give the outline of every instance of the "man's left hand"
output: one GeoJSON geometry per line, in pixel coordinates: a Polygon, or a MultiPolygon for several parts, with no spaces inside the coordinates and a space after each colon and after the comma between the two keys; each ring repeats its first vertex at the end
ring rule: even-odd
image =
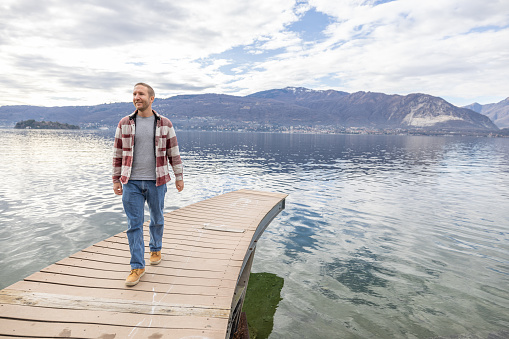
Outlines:
{"type": "Polygon", "coordinates": [[[179,193],[180,192],[184,189],[184,181],[182,180],[178,181],[176,181],[175,184],[176,187],[179,193]]]}

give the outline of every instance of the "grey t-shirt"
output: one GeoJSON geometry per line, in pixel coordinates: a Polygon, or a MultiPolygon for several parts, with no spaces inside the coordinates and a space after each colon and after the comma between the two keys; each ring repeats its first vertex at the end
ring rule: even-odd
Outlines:
{"type": "Polygon", "coordinates": [[[156,167],[154,139],[154,126],[155,116],[153,115],[149,117],[136,116],[135,139],[133,157],[133,162],[130,179],[133,180],[156,180],[156,172],[155,167],[156,167]]]}

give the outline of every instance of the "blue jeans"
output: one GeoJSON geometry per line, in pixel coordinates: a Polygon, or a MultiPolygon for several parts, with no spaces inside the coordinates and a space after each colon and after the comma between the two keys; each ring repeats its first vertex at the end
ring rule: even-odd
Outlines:
{"type": "Polygon", "coordinates": [[[149,233],[150,235],[149,248],[151,252],[160,251],[162,246],[162,240],[164,225],[164,218],[163,214],[165,194],[167,190],[166,184],[157,186],[155,180],[129,180],[127,184],[123,185],[122,201],[128,221],[128,225],[127,234],[131,256],[130,264],[132,269],[139,269],[145,267],[144,252],[145,254],[145,247],[143,235],[144,211],[144,206],[146,201],[149,208],[150,216],[149,233]]]}

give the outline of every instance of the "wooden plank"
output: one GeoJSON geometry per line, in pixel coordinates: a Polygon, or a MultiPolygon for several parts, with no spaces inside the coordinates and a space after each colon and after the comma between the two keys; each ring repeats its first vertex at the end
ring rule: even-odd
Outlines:
{"type": "Polygon", "coordinates": [[[225,234],[221,238],[221,233],[201,228],[193,232],[185,231],[173,237],[171,234],[167,234],[163,239],[163,244],[166,244],[166,247],[179,243],[184,244],[192,245],[193,243],[198,246],[205,246],[209,245],[217,247],[224,245],[221,247],[227,249],[238,246],[240,244],[244,244],[249,243],[249,239],[247,239],[253,231],[249,230],[246,234],[241,235],[237,234],[225,234]],[[187,237],[188,239],[183,239],[183,236],[187,237]]]}
{"type": "Polygon", "coordinates": [[[186,206],[182,208],[175,210],[169,213],[177,211],[186,211],[205,206],[212,212],[216,210],[221,210],[230,209],[232,214],[238,214],[238,211],[255,211],[260,210],[266,208],[257,208],[260,206],[264,206],[271,205],[274,199],[270,197],[266,198],[247,196],[242,197],[240,196],[235,197],[231,196],[224,195],[219,199],[212,199],[206,200],[186,206]]]}
{"type": "MultiPolygon", "coordinates": [[[[203,242],[204,243],[210,242],[211,243],[224,243],[235,242],[244,240],[244,236],[239,235],[235,234],[226,234],[222,235],[212,231],[208,231],[204,229],[202,224],[200,227],[194,228],[185,227],[180,229],[175,228],[171,229],[165,228],[165,231],[163,235],[163,243],[171,241],[181,240],[192,241],[199,243],[203,242]]],[[[127,240],[127,235],[124,233],[118,235],[118,237],[127,240]]],[[[145,240],[149,240],[148,229],[144,238],[145,240]]],[[[122,239],[118,239],[119,241],[122,239]]]]}
{"type": "MultiPolygon", "coordinates": [[[[196,310],[192,308],[166,307],[155,305],[149,308],[145,307],[135,307],[125,304],[127,308],[123,309],[117,306],[123,304],[108,304],[113,308],[108,308],[100,303],[94,303],[82,304],[79,309],[70,308],[69,305],[59,304],[58,308],[29,305],[28,306],[6,303],[2,305],[2,312],[8,315],[4,319],[52,322],[74,323],[78,318],[80,323],[86,323],[103,325],[124,326],[131,326],[139,322],[143,319],[149,318],[151,323],[151,327],[155,327],[175,329],[205,329],[214,327],[219,328],[227,326],[229,310],[225,309],[220,311],[205,309],[196,310]],[[153,313],[145,313],[146,309],[153,309],[153,313]]],[[[76,306],[75,301],[70,304],[76,306]]]]}
{"type": "Polygon", "coordinates": [[[72,295],[52,294],[36,292],[31,292],[8,289],[0,290],[0,299],[3,305],[33,306],[60,309],[89,310],[95,310],[127,313],[148,314],[156,314],[170,316],[188,316],[203,317],[228,318],[229,308],[210,307],[206,307],[194,305],[187,305],[173,304],[162,302],[145,302],[130,300],[121,300],[117,299],[92,297],[88,296],[80,297],[72,295]]]}
{"type": "Polygon", "coordinates": [[[212,224],[208,223],[209,224],[203,224],[198,228],[192,230],[186,229],[181,229],[179,234],[172,236],[174,234],[168,233],[163,236],[163,242],[167,241],[171,241],[174,239],[182,240],[181,237],[177,238],[180,233],[180,235],[187,236],[191,240],[192,238],[196,238],[196,242],[210,243],[210,242],[227,244],[232,242],[236,243],[239,242],[243,243],[247,239],[256,231],[255,229],[247,228],[245,234],[227,233],[223,234],[223,239],[221,239],[221,233],[212,230],[208,230],[203,227],[207,226],[212,224]]]}
{"type": "MultiPolygon", "coordinates": [[[[198,277],[204,279],[223,279],[223,275],[229,277],[238,272],[238,268],[230,267],[223,271],[197,270],[191,270],[183,268],[177,268],[168,266],[164,268],[161,264],[156,266],[150,266],[146,269],[150,271],[157,269],[157,272],[162,275],[173,275],[187,277],[198,277]]],[[[97,262],[71,258],[66,258],[54,264],[57,265],[72,267],[85,268],[97,270],[97,262]]],[[[130,270],[130,265],[127,263],[118,264],[106,263],[101,263],[101,271],[113,271],[122,272],[126,278],[130,270]]],[[[232,278],[231,280],[237,280],[232,278]]]]}
{"type": "MultiPolygon", "coordinates": [[[[162,279],[152,274],[147,274],[142,278],[145,286],[139,284],[128,289],[137,290],[146,290],[149,283],[150,285],[150,290],[156,293],[164,293],[171,289],[171,293],[197,295],[220,296],[228,296],[230,293],[231,286],[206,286],[202,284],[180,284],[174,279],[162,279]]],[[[24,279],[26,281],[48,283],[60,285],[109,289],[126,289],[125,282],[125,278],[113,279],[107,279],[92,277],[83,277],[71,275],[66,275],[44,272],[37,272],[24,279]]]]}
{"type": "Polygon", "coordinates": [[[128,327],[124,326],[98,325],[94,324],[80,323],[50,322],[37,322],[22,320],[0,319],[0,334],[14,336],[19,338],[23,337],[42,338],[57,338],[57,337],[94,339],[99,338],[107,339],[120,338],[127,338],[135,336],[141,338],[158,338],[179,339],[187,337],[193,338],[224,339],[225,332],[220,330],[206,329],[207,330],[195,329],[181,329],[155,328],[151,326],[149,319],[142,318],[138,323],[128,327]]]}
{"type": "Polygon", "coordinates": [[[191,212],[193,211],[186,212],[180,211],[178,212],[174,212],[173,211],[171,215],[167,215],[165,219],[165,223],[171,224],[172,222],[175,224],[170,227],[179,229],[180,224],[185,223],[198,225],[204,223],[209,222],[212,220],[220,220],[225,222],[236,223],[250,223],[253,221],[255,222],[262,219],[263,215],[258,213],[254,214],[248,214],[247,216],[241,215],[236,216],[232,215],[222,218],[218,215],[214,217],[208,216],[203,213],[191,212]],[[177,220],[180,222],[173,222],[177,220]]]}
{"type": "Polygon", "coordinates": [[[255,216],[263,212],[260,208],[253,208],[258,207],[273,205],[269,203],[262,203],[256,202],[257,207],[250,204],[245,206],[239,206],[235,204],[228,204],[223,201],[215,205],[208,203],[200,203],[195,205],[191,205],[171,212],[165,215],[171,220],[172,216],[179,214],[198,213],[205,216],[216,217],[220,217],[222,215],[226,220],[239,218],[246,219],[250,216],[255,216]]]}
{"type": "Polygon", "coordinates": [[[213,225],[208,224],[210,225],[205,225],[203,228],[207,230],[219,231],[226,232],[239,233],[243,233],[247,230],[246,229],[240,228],[235,228],[228,225],[221,224],[219,225],[213,225]]]}
{"type": "MultiPolygon", "coordinates": [[[[199,243],[194,245],[190,242],[188,243],[183,241],[179,243],[163,243],[164,247],[163,254],[170,255],[173,253],[184,252],[200,253],[208,255],[213,254],[227,254],[231,253],[231,248],[218,248],[213,246],[213,243],[199,243]]],[[[120,250],[125,250],[130,251],[127,245],[121,243],[111,242],[102,242],[93,246],[109,248],[120,250]]],[[[147,242],[145,251],[149,252],[148,244],[147,242]]]]}
{"type": "MultiPolygon", "coordinates": [[[[168,241],[174,239],[180,239],[187,238],[187,240],[194,240],[189,236],[196,236],[196,241],[208,241],[209,238],[214,240],[223,239],[242,239],[243,237],[235,234],[231,234],[222,236],[215,232],[204,230],[203,228],[205,224],[203,223],[195,227],[191,227],[184,225],[177,226],[173,226],[170,229],[169,226],[165,226],[165,230],[163,236],[163,242],[168,241]]],[[[125,232],[123,232],[116,235],[117,241],[123,240],[124,238],[127,243],[127,236],[125,232]]],[[[149,239],[148,238],[148,226],[145,226],[145,238],[149,239]]],[[[251,231],[253,231],[256,229],[252,228],[251,231]]]]}
{"type": "MultiPolygon", "coordinates": [[[[205,242],[197,240],[195,241],[174,239],[176,240],[164,241],[163,239],[163,253],[167,250],[176,252],[181,249],[186,251],[193,250],[196,252],[211,253],[229,253],[240,246],[248,246],[250,238],[240,241],[228,241],[228,242],[217,240],[215,242],[207,241],[205,242]]],[[[106,245],[102,243],[87,248],[84,250],[93,250],[98,247],[105,248],[110,248],[116,250],[129,252],[128,244],[109,242],[106,245]]],[[[147,237],[145,240],[145,251],[149,251],[148,246],[149,242],[147,237]]]]}
{"type": "MultiPolygon", "coordinates": [[[[158,265],[167,266],[171,265],[173,267],[202,270],[217,270],[222,269],[227,266],[239,266],[242,264],[235,261],[220,261],[213,259],[209,259],[191,260],[191,258],[173,256],[163,261],[158,265]]],[[[78,252],[72,255],[72,258],[95,261],[98,262],[122,263],[129,260],[130,256],[122,257],[117,257],[99,253],[78,252]]]]}
{"type": "Polygon", "coordinates": [[[250,222],[254,219],[259,218],[263,212],[256,210],[239,210],[234,206],[223,206],[223,208],[213,208],[211,211],[210,207],[201,205],[196,207],[179,209],[170,213],[166,214],[165,219],[172,223],[173,218],[178,216],[183,217],[196,217],[211,220],[216,219],[223,220],[226,222],[250,222]]]}
{"type": "MultiPolygon", "coordinates": [[[[250,222],[251,218],[257,219],[264,211],[260,210],[260,208],[256,208],[240,209],[235,206],[227,206],[223,205],[223,208],[215,208],[211,207],[207,208],[204,206],[199,205],[195,206],[190,206],[170,212],[164,215],[169,224],[174,223],[172,219],[178,216],[183,218],[189,216],[196,216],[201,218],[212,219],[218,218],[223,219],[226,221],[250,222]]],[[[256,207],[262,207],[261,205],[256,207]]]]}
{"type": "MultiPolygon", "coordinates": [[[[250,207],[254,206],[254,202],[266,202],[270,200],[271,204],[275,197],[266,196],[264,195],[242,194],[231,194],[232,192],[206,199],[196,203],[191,204],[185,207],[190,207],[198,205],[211,204],[218,204],[225,205],[233,204],[240,208],[243,206],[250,207]]],[[[279,200],[281,198],[275,198],[279,200]]]]}
{"type": "MultiPolygon", "coordinates": [[[[163,238],[163,247],[168,248],[182,244],[182,245],[202,247],[212,247],[216,248],[220,245],[225,244],[231,244],[231,246],[222,246],[226,249],[240,245],[249,244],[250,240],[245,237],[234,236],[230,237],[228,233],[222,238],[220,233],[201,229],[193,232],[185,231],[173,234],[165,234],[163,238]]],[[[127,242],[127,238],[120,235],[115,240],[111,240],[111,242],[125,245],[123,241],[127,242]]],[[[145,245],[148,246],[149,241],[149,237],[148,235],[144,237],[145,245]]]]}
{"type": "Polygon", "coordinates": [[[249,195],[258,196],[260,200],[260,197],[267,197],[279,199],[285,199],[287,196],[287,194],[283,193],[264,191],[258,191],[243,189],[235,191],[228,193],[234,195],[240,194],[245,195],[245,194],[249,195]]]}
{"type": "MultiPolygon", "coordinates": [[[[92,295],[98,298],[107,298],[134,301],[145,301],[162,302],[183,305],[192,305],[204,308],[211,307],[222,308],[231,307],[232,297],[185,294],[179,294],[173,293],[171,286],[164,293],[155,293],[151,290],[142,290],[144,284],[139,284],[138,289],[129,288],[107,289],[72,286],[65,286],[45,283],[25,281],[21,281],[9,286],[9,289],[21,291],[42,293],[57,294],[80,297],[87,297],[92,295]]],[[[144,288],[147,288],[147,283],[144,288]]]]}
{"type": "MultiPolygon", "coordinates": [[[[201,248],[203,250],[208,250],[208,252],[196,251],[189,245],[186,249],[176,250],[175,248],[171,248],[165,252],[163,248],[162,255],[164,256],[163,260],[169,259],[174,259],[178,257],[195,258],[204,258],[216,260],[228,260],[237,252],[241,252],[242,248],[234,248],[229,251],[222,251],[222,253],[213,251],[213,247],[201,248]]],[[[130,257],[129,249],[125,250],[111,247],[94,246],[83,250],[82,253],[90,253],[101,254],[125,258],[126,257],[130,257]]],[[[145,260],[149,260],[149,249],[147,248],[145,252],[145,260]]]]}
{"type": "MultiPolygon", "coordinates": [[[[158,269],[149,269],[143,278],[143,282],[151,282],[163,284],[170,284],[196,286],[220,287],[229,288],[235,288],[235,281],[231,279],[204,279],[201,277],[189,277],[174,275],[163,275],[158,269]]],[[[107,271],[77,267],[70,267],[58,265],[51,265],[37,273],[53,274],[58,275],[79,277],[100,279],[107,280],[117,280],[124,281],[127,276],[127,272],[107,271]]],[[[33,280],[32,275],[26,278],[28,280],[33,280]]]]}

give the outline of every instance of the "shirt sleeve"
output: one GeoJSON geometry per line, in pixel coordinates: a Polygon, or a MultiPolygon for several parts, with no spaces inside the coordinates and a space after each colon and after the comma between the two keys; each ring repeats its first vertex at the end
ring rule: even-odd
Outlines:
{"type": "Polygon", "coordinates": [[[173,127],[170,127],[170,137],[167,141],[167,152],[168,160],[173,170],[175,177],[176,181],[180,181],[183,180],[183,166],[179,150],[177,138],[173,127]]]}
{"type": "Polygon", "coordinates": [[[113,148],[113,173],[112,175],[113,183],[117,183],[120,182],[122,162],[122,150],[123,152],[122,143],[122,130],[119,122],[119,125],[117,126],[115,136],[113,148]]]}

